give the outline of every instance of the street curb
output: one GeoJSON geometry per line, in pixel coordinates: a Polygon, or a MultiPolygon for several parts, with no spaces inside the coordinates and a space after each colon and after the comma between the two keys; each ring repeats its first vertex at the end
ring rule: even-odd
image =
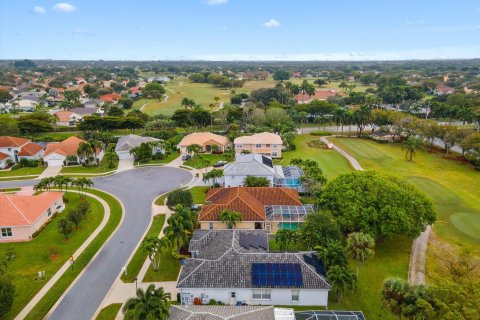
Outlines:
{"type": "Polygon", "coordinates": [[[44,319],[47,319],[55,310],[70,290],[78,281],[91,264],[95,260],[98,255],[115,234],[122,224],[124,219],[125,213],[125,209],[123,204],[117,197],[110,193],[99,189],[91,188],[97,191],[103,192],[111,196],[120,203],[122,210],[122,214],[121,219],[117,226],[110,235],[104,242],[87,264],[72,282],[60,297],[57,301],[47,313],[44,319]]]}

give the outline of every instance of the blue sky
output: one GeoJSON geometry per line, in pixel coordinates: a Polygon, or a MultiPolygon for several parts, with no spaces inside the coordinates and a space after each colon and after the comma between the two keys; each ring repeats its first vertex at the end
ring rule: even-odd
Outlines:
{"type": "Polygon", "coordinates": [[[126,1],[114,0],[79,0],[63,2],[46,0],[0,0],[0,58],[97,59],[159,60],[165,59],[250,60],[353,60],[455,58],[480,58],[480,0],[350,0],[337,1],[315,0],[147,0],[126,1]]]}

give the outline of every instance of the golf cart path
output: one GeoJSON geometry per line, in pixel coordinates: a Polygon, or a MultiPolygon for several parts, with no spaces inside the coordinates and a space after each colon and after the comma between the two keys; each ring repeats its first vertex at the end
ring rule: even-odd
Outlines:
{"type": "MultiPolygon", "coordinates": [[[[426,254],[428,243],[429,236],[431,231],[431,226],[428,226],[424,232],[423,232],[413,241],[412,246],[409,265],[408,278],[409,283],[414,285],[421,284],[425,283],[425,274],[426,254]]],[[[325,137],[321,137],[320,140],[328,145],[330,145],[338,152],[347,159],[355,170],[363,171],[364,170],[356,159],[349,154],[344,150],[332,143],[325,137]]]]}

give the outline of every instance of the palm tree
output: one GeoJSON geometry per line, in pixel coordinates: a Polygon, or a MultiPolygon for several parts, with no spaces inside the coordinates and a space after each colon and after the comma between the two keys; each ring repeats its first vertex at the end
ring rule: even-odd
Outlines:
{"type": "Polygon", "coordinates": [[[340,302],[344,292],[347,290],[353,290],[356,286],[357,279],[355,275],[352,271],[347,268],[335,265],[328,269],[327,277],[332,286],[336,292],[337,298],[337,302],[340,302]]]}
{"type": "Polygon", "coordinates": [[[186,147],[186,151],[191,154],[193,153],[197,153],[201,151],[202,149],[202,147],[200,145],[196,144],[191,144],[186,147]]]}
{"type": "Polygon", "coordinates": [[[160,259],[162,250],[169,248],[171,244],[169,240],[165,237],[160,239],[155,236],[151,236],[143,240],[141,246],[141,250],[148,253],[148,258],[150,259],[152,267],[154,271],[158,271],[160,264],[160,259]]]}
{"type": "Polygon", "coordinates": [[[369,235],[359,232],[357,233],[352,233],[348,236],[347,243],[347,253],[349,257],[357,262],[356,275],[358,279],[358,262],[362,263],[374,255],[375,240],[369,235]]]}
{"type": "Polygon", "coordinates": [[[339,241],[329,241],[325,246],[314,248],[318,250],[318,258],[322,261],[324,265],[327,270],[334,266],[347,266],[347,260],[344,249],[342,245],[339,241]]]}
{"type": "Polygon", "coordinates": [[[99,153],[104,150],[104,146],[103,142],[102,142],[98,140],[92,140],[94,141],[90,141],[89,143],[92,149],[96,165],[97,163],[98,165],[97,160],[97,152],[99,153]]]}
{"type": "Polygon", "coordinates": [[[88,162],[88,160],[94,152],[91,145],[88,143],[83,142],[81,143],[80,143],[77,151],[77,155],[82,158],[84,158],[86,163],[88,162]]]}
{"type": "Polygon", "coordinates": [[[367,105],[361,105],[359,109],[355,110],[354,114],[354,119],[359,131],[359,136],[361,136],[364,129],[366,125],[368,125],[371,119],[371,108],[367,105]]]}
{"type": "Polygon", "coordinates": [[[189,240],[190,231],[186,228],[184,223],[185,218],[178,214],[174,214],[167,220],[168,224],[164,229],[165,236],[172,244],[176,244],[179,253],[182,247],[188,244],[189,240]]]}
{"type": "Polygon", "coordinates": [[[204,174],[202,180],[206,183],[210,181],[212,181],[212,182],[211,186],[213,187],[216,183],[217,179],[223,177],[223,170],[215,169],[212,170],[204,174]]]}
{"type": "Polygon", "coordinates": [[[275,234],[275,241],[277,245],[278,245],[280,250],[285,251],[283,250],[288,250],[290,243],[294,242],[297,236],[296,232],[292,230],[286,229],[280,229],[282,230],[278,230],[275,234]]]}
{"type": "Polygon", "coordinates": [[[346,121],[347,115],[347,111],[345,108],[339,107],[334,110],[332,114],[333,114],[333,120],[336,124],[337,128],[337,132],[338,132],[338,128],[341,124],[341,131],[343,134],[343,128],[346,121]]]}
{"type": "Polygon", "coordinates": [[[141,320],[145,319],[152,320],[167,320],[169,316],[169,306],[171,297],[170,293],[165,292],[163,287],[155,288],[155,284],[150,284],[145,291],[141,288],[137,289],[135,297],[128,299],[122,309],[126,320],[141,320]]]}
{"type": "Polygon", "coordinates": [[[227,224],[228,229],[233,229],[236,225],[237,223],[242,221],[242,217],[241,213],[231,210],[225,209],[220,212],[220,220],[225,223],[227,224]]]}
{"type": "Polygon", "coordinates": [[[414,136],[410,136],[406,141],[405,145],[401,148],[403,149],[401,150],[406,149],[405,157],[408,161],[412,161],[412,160],[416,154],[417,149],[421,148],[423,144],[423,140],[414,136]]]}
{"type": "Polygon", "coordinates": [[[409,284],[405,280],[392,278],[394,279],[387,279],[384,283],[382,291],[382,301],[385,308],[387,309],[397,317],[397,319],[401,319],[403,308],[403,304],[406,297],[409,291],[409,284]]]}

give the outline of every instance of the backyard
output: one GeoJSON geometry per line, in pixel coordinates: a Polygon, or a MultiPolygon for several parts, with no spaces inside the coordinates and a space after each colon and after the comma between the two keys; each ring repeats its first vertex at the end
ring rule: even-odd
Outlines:
{"type": "Polygon", "coordinates": [[[0,244],[0,256],[4,256],[7,250],[13,249],[15,255],[15,259],[9,263],[6,275],[12,277],[16,290],[15,300],[12,309],[6,318],[13,318],[31,299],[67,260],[98,226],[103,218],[104,211],[102,206],[97,200],[87,197],[92,207],[91,211],[77,229],[70,234],[68,241],[65,241],[63,236],[58,230],[56,225],[58,220],[66,216],[69,208],[72,208],[79,204],[81,200],[77,193],[70,192],[66,194],[68,202],[65,210],[52,220],[45,229],[40,232],[37,237],[32,240],[27,242],[5,243],[0,244]],[[40,271],[45,271],[45,275],[44,279],[40,279],[36,273],[40,271]]]}

